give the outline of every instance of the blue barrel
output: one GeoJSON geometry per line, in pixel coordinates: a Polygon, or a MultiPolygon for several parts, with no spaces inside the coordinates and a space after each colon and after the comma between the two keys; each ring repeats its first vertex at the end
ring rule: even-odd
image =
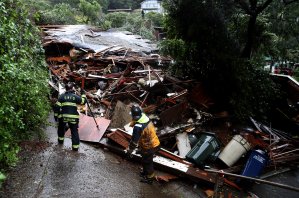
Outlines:
{"type": "Polygon", "coordinates": [[[247,161],[244,169],[241,175],[251,177],[259,177],[267,164],[269,159],[267,153],[261,150],[253,150],[250,155],[247,161]]]}

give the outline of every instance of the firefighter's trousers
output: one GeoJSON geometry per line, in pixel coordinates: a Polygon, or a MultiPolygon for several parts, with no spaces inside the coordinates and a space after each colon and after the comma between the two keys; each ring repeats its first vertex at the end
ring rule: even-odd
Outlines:
{"type": "Polygon", "coordinates": [[[160,148],[160,146],[158,146],[152,149],[147,149],[145,150],[141,149],[142,160],[143,172],[146,176],[150,178],[154,176],[154,168],[153,159],[154,155],[160,148]]]}
{"type": "Polygon", "coordinates": [[[80,141],[79,137],[78,128],[78,122],[66,122],[61,119],[59,119],[58,128],[58,138],[61,139],[61,138],[64,139],[64,136],[66,131],[69,127],[71,131],[72,141],[72,148],[79,148],[80,141]],[[68,127],[67,126],[68,124],[68,127]]]}

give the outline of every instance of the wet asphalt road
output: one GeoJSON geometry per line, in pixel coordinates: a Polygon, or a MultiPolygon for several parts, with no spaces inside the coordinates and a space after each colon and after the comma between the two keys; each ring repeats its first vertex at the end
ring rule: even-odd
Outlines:
{"type": "MultiPolygon", "coordinates": [[[[159,198],[193,198],[206,197],[200,186],[188,181],[181,179],[174,180],[167,183],[161,183],[155,182],[151,185],[140,183],[138,174],[140,166],[139,164],[124,159],[108,150],[102,149],[98,144],[81,142],[79,152],[73,152],[71,149],[71,139],[66,138],[63,146],[57,145],[57,139],[55,123],[51,115],[49,119],[51,125],[45,129],[46,135],[46,141],[40,141],[26,142],[22,144],[22,150],[19,155],[21,159],[17,166],[11,169],[7,179],[0,191],[0,198],[43,198],[52,197],[63,198],[67,197],[76,198],[78,197],[91,198],[101,197],[116,198],[150,198],[154,197],[159,198]]],[[[251,190],[253,192],[261,198],[295,198],[299,197],[299,193],[297,192],[262,184],[255,184],[251,190]]],[[[299,185],[299,170],[297,170],[266,179],[272,181],[298,187],[299,185]]]]}
{"type": "Polygon", "coordinates": [[[138,174],[140,165],[136,163],[128,161],[117,155],[107,150],[100,148],[97,144],[81,143],[79,152],[73,152],[71,149],[71,139],[66,138],[63,146],[57,145],[57,140],[55,124],[51,115],[49,120],[53,125],[46,128],[46,142],[29,142],[23,145],[23,149],[20,153],[22,160],[16,167],[12,168],[5,183],[0,193],[0,197],[10,198],[21,198],[26,197],[30,198],[59,197],[70,197],[74,198],[79,197],[126,197],[130,198],[135,197],[170,197],[174,198],[193,197],[205,197],[202,191],[198,188],[194,188],[194,184],[187,181],[177,180],[166,183],[160,183],[156,182],[152,185],[140,183],[138,174]]]}

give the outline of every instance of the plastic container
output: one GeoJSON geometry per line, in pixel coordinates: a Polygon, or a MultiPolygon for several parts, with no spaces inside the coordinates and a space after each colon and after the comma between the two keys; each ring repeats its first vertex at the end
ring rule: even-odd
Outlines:
{"type": "Polygon", "coordinates": [[[194,147],[198,141],[198,137],[197,139],[196,135],[192,134],[188,134],[188,136],[190,143],[191,147],[194,147]]]}
{"type": "Polygon", "coordinates": [[[211,154],[210,155],[208,159],[210,162],[215,162],[217,159],[221,151],[219,150],[216,151],[211,154]]]}
{"type": "Polygon", "coordinates": [[[244,169],[241,174],[241,175],[251,177],[259,177],[261,174],[266,165],[267,165],[269,158],[266,152],[265,152],[261,150],[253,150],[250,155],[247,161],[244,169]]]}
{"type": "Polygon", "coordinates": [[[205,160],[210,157],[210,155],[216,152],[220,148],[220,144],[219,140],[215,137],[215,134],[207,132],[201,134],[198,141],[194,147],[187,153],[186,158],[187,160],[196,164],[202,167],[205,165],[205,160]]]}
{"type": "Polygon", "coordinates": [[[250,150],[251,146],[249,142],[240,135],[235,135],[229,143],[228,143],[220,154],[218,158],[228,166],[230,167],[244,154],[250,150]]]}

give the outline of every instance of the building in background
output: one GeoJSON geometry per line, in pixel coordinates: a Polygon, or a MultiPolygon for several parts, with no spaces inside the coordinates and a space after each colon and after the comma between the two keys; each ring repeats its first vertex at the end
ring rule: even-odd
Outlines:
{"type": "Polygon", "coordinates": [[[145,14],[149,12],[154,12],[163,13],[164,11],[162,5],[162,1],[160,0],[146,0],[142,2],[141,3],[141,8],[145,14]]]}

